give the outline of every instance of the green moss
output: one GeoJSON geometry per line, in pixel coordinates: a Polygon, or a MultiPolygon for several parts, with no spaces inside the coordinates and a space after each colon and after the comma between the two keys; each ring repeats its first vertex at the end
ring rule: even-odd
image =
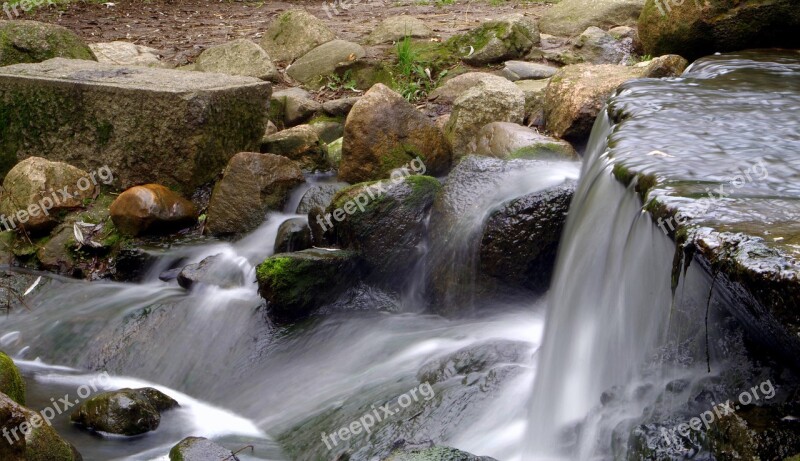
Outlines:
{"type": "Polygon", "coordinates": [[[17,403],[21,405],[25,405],[26,395],[26,389],[25,382],[13,361],[7,354],[0,352],[0,391],[17,403]]]}
{"type": "Polygon", "coordinates": [[[110,141],[113,134],[114,129],[113,125],[109,122],[105,121],[98,124],[96,128],[96,134],[99,146],[105,146],[110,141]]]}

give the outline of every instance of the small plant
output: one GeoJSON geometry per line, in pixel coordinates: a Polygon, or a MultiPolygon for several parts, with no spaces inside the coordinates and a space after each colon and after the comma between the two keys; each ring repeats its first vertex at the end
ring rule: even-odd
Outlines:
{"type": "Polygon", "coordinates": [[[418,55],[412,46],[411,38],[407,36],[397,43],[396,48],[398,63],[398,68],[401,74],[405,76],[410,76],[418,59],[418,55]]]}
{"type": "Polygon", "coordinates": [[[415,101],[426,97],[430,91],[434,89],[442,78],[447,75],[448,71],[446,69],[433,76],[430,63],[421,61],[418,51],[414,47],[410,38],[408,36],[396,44],[397,62],[396,68],[397,70],[394,80],[394,87],[407,101],[415,101]]]}
{"type": "Polygon", "coordinates": [[[325,87],[332,91],[348,90],[349,91],[356,91],[356,82],[352,75],[351,70],[347,69],[342,75],[334,74],[327,76],[327,83],[325,87]]]}
{"type": "Polygon", "coordinates": [[[455,4],[455,0],[434,0],[434,2],[435,6],[439,7],[448,5],[452,5],[455,4]]]}

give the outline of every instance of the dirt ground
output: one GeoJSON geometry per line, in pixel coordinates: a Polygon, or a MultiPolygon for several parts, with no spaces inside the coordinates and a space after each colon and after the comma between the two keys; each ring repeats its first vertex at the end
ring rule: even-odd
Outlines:
{"type": "Polygon", "coordinates": [[[494,6],[488,0],[458,0],[452,5],[436,5],[434,0],[350,0],[345,2],[347,10],[340,6],[334,11],[332,0],[269,1],[193,0],[117,0],[109,3],[86,3],[78,1],[65,6],[44,8],[19,19],[30,19],[59,24],[73,30],[89,42],[103,42],[122,40],[158,49],[166,61],[178,66],[190,63],[204,48],[239,38],[249,38],[257,41],[272,19],[285,10],[302,7],[326,22],[341,38],[352,41],[361,41],[381,19],[391,15],[407,14],[422,18],[443,38],[471,29],[484,20],[510,13],[521,13],[537,19],[549,5],[515,0],[505,0],[494,6]]]}

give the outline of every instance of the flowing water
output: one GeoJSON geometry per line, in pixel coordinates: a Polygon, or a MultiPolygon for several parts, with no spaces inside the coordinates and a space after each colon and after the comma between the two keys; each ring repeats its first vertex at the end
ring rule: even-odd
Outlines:
{"type": "MultiPolygon", "coordinates": [[[[54,420],[57,429],[81,451],[85,460],[127,459],[134,460],[164,459],[169,447],[188,435],[207,436],[234,450],[253,445],[238,455],[243,459],[330,459],[319,436],[360,415],[368,404],[391,399],[420,384],[415,375],[429,362],[470,347],[501,339],[524,344],[525,362],[477,400],[447,400],[472,379],[438,388],[437,403],[445,410],[427,409],[430,420],[409,433],[503,461],[523,460],[624,458],[634,430],[644,424],[667,421],[695,411],[685,403],[713,384],[720,393],[731,391],[725,384],[726,371],[735,367],[752,379],[761,373],[744,358],[741,327],[726,313],[724,294],[709,297],[710,277],[699,265],[691,265],[675,287],[671,285],[675,247],[642,210],[641,199],[611,176],[607,140],[616,127],[602,115],[593,132],[569,217],[551,291],[541,299],[529,297],[508,301],[477,300],[482,313],[454,321],[420,313],[421,296],[405,294],[402,312],[343,312],[284,328],[270,325],[255,286],[255,266],[272,253],[278,226],[293,215],[302,190],[296,193],[284,213],[270,213],[262,226],[237,242],[208,242],[156,251],[159,259],[141,283],[81,282],[54,277],[32,295],[30,311],[16,310],[0,320],[0,346],[15,357],[29,382],[30,407],[41,410],[66,393],[74,399],[80,387],[99,377],[97,370],[107,370],[112,377],[100,388],[153,385],[180,401],[181,409],[166,414],[157,432],[136,439],[98,438],[71,426],[65,413],[54,420]],[[219,254],[239,267],[247,283],[239,288],[202,287],[188,291],[158,278],[159,273],[219,254]],[[303,447],[300,455],[286,453],[280,446],[303,447]],[[703,318],[707,309],[711,312],[707,329],[703,318]]],[[[474,267],[475,234],[487,215],[509,200],[577,177],[577,164],[555,164],[542,170],[510,172],[504,184],[478,200],[449,235],[433,235],[432,239],[446,239],[454,257],[448,264],[474,267]]],[[[670,88],[691,92],[708,70],[701,66],[694,78],[676,79],[670,88]]],[[[394,432],[375,433],[373,444],[389,449],[394,432]]],[[[676,98],[667,91],[642,101],[642,106],[676,98]]],[[[725,94],[702,101],[720,102],[707,110],[724,112],[725,94]]],[[[366,447],[351,459],[369,459],[381,449],[366,447]]],[[[413,292],[425,283],[411,283],[413,292]]],[[[403,425],[400,418],[387,425],[403,425]]]]}

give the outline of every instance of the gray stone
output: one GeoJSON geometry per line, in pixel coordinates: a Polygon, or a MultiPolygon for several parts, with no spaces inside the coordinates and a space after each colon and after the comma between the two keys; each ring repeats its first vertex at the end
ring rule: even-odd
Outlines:
{"type": "Polygon", "coordinates": [[[400,450],[395,451],[388,457],[382,461],[498,461],[493,458],[482,456],[477,456],[453,448],[436,446],[436,447],[414,449],[400,450]]]}
{"type": "Polygon", "coordinates": [[[543,127],[545,123],[544,116],[544,99],[546,88],[551,79],[545,79],[543,80],[519,80],[514,83],[523,91],[525,98],[525,121],[528,126],[532,126],[543,127]]]}
{"type": "Polygon", "coordinates": [[[284,12],[275,18],[271,23],[264,35],[260,45],[276,61],[290,62],[302,56],[318,46],[335,39],[335,34],[320,20],[306,11],[297,9],[284,12]]]}
{"type": "Polygon", "coordinates": [[[169,461],[218,461],[222,460],[231,461],[239,461],[239,459],[229,450],[207,439],[199,437],[187,437],[174,446],[169,453],[169,461]]]}
{"type": "Polygon", "coordinates": [[[323,110],[329,115],[334,116],[346,116],[350,111],[359,98],[357,97],[347,97],[328,101],[325,101],[322,105],[323,110]]]}
{"type": "Polygon", "coordinates": [[[315,48],[300,58],[287,68],[286,73],[292,78],[306,85],[314,86],[320,83],[324,77],[333,74],[339,66],[352,64],[357,60],[364,57],[366,53],[363,47],[355,43],[342,40],[333,40],[315,48]]]}
{"type": "Polygon", "coordinates": [[[58,25],[26,20],[0,20],[0,66],[22,63],[35,63],[59,57],[73,59],[97,60],[92,51],[83,40],[70,30],[58,25]]]}
{"type": "Polygon", "coordinates": [[[327,144],[343,137],[344,131],[344,119],[340,121],[328,120],[312,120],[309,125],[317,132],[320,141],[327,144]]]}
{"type": "Polygon", "coordinates": [[[539,29],[534,21],[520,14],[512,14],[486,22],[477,28],[463,35],[453,37],[447,43],[452,47],[457,49],[464,62],[471,65],[479,66],[525,56],[534,46],[539,44],[540,40],[539,29]]]}
{"type": "Polygon", "coordinates": [[[274,253],[287,253],[301,251],[312,247],[312,243],[311,230],[309,226],[307,217],[301,218],[292,218],[285,221],[279,227],[276,237],[274,248],[274,253]]]}
{"type": "Polygon", "coordinates": [[[326,146],[326,157],[328,165],[332,168],[336,170],[340,168],[342,157],[343,141],[343,137],[333,141],[326,146]]]}
{"type": "Polygon", "coordinates": [[[304,193],[296,210],[296,214],[308,214],[314,207],[326,208],[330,203],[335,194],[347,186],[347,183],[324,183],[313,185],[304,193]]]}
{"type": "Polygon", "coordinates": [[[542,32],[558,36],[576,36],[591,26],[605,28],[624,25],[635,26],[646,0],[563,0],[554,6],[546,10],[540,20],[539,25],[542,32]]]}
{"type": "Polygon", "coordinates": [[[544,79],[552,77],[559,68],[544,64],[521,61],[506,61],[501,72],[503,76],[512,81],[523,80],[544,79]]]}
{"type": "Polygon", "coordinates": [[[367,44],[377,44],[395,42],[405,37],[422,38],[427,38],[433,36],[433,30],[428,27],[422,20],[413,16],[403,15],[389,17],[383,20],[373,31],[367,38],[367,44]]]}
{"type": "Polygon", "coordinates": [[[213,72],[258,78],[258,79],[276,82],[280,82],[280,75],[276,67],[272,62],[266,51],[254,42],[246,39],[238,39],[231,42],[209,48],[203,51],[195,62],[195,70],[203,72],[213,72]]]}
{"type": "Polygon", "coordinates": [[[213,179],[232,155],[239,151],[257,149],[267,120],[267,104],[271,89],[270,84],[253,78],[142,67],[124,67],[88,61],[56,58],[39,64],[21,64],[0,68],[0,113],[6,117],[0,127],[0,174],[4,173],[19,159],[36,155],[52,160],[63,161],[90,172],[106,165],[113,171],[116,187],[123,188],[138,184],[156,182],[187,192],[213,179]]]}
{"type": "Polygon", "coordinates": [[[174,400],[153,388],[130,389],[128,388],[99,394],[92,396],[71,413],[71,421],[92,431],[128,436],[140,435],[157,429],[161,420],[160,413],[167,410],[178,407],[178,403],[174,400]]]}
{"type": "Polygon", "coordinates": [[[535,130],[517,124],[505,122],[493,122],[483,126],[478,135],[477,154],[504,159],[512,158],[577,160],[578,156],[573,147],[565,141],[543,135],[535,130]]]}
{"type": "Polygon", "coordinates": [[[582,58],[584,62],[596,64],[625,64],[629,59],[633,51],[630,39],[625,42],[616,39],[609,33],[597,27],[592,26],[586,29],[575,41],[574,45],[576,54],[582,58]]]}
{"type": "Polygon", "coordinates": [[[226,288],[242,287],[245,283],[245,275],[241,266],[231,259],[223,255],[214,255],[204,259],[199,263],[187,265],[178,273],[177,278],[178,284],[182,287],[188,289],[198,285],[211,285],[226,288]]]}
{"type": "Polygon", "coordinates": [[[322,109],[322,105],[311,97],[310,93],[300,88],[295,87],[277,91],[272,95],[270,111],[273,117],[273,121],[280,126],[293,126],[307,121],[322,109]]]}
{"type": "Polygon", "coordinates": [[[156,67],[164,67],[166,64],[159,60],[159,51],[153,48],[122,41],[113,41],[115,42],[97,43],[88,44],[97,58],[98,62],[118,65],[156,67]]]}
{"type": "Polygon", "coordinates": [[[469,72],[454,77],[447,80],[439,87],[430,93],[429,100],[433,101],[439,104],[452,104],[455,100],[466,92],[466,91],[485,79],[496,77],[492,74],[484,72],[469,72]]]}

